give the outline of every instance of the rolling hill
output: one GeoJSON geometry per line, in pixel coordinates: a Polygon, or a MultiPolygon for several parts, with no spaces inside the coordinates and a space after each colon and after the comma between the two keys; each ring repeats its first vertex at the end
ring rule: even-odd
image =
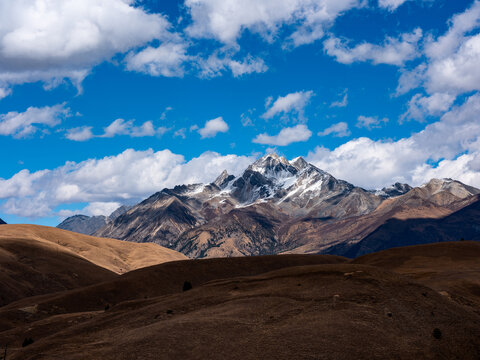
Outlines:
{"type": "Polygon", "coordinates": [[[466,271],[480,254],[480,243],[459,242],[394,249],[363,257],[350,262],[337,256],[295,255],[194,260],[162,264],[137,270],[98,284],[50,295],[27,298],[0,308],[0,344],[9,343],[9,359],[169,359],[173,358],[250,359],[264,358],[287,359],[387,359],[427,359],[446,358],[477,359],[480,355],[480,316],[475,303],[466,304],[465,300],[479,296],[452,285],[462,283],[465,278],[480,277],[478,266],[473,267],[468,275],[466,271]],[[443,277],[448,271],[451,286],[446,290],[434,280],[443,277]],[[25,347],[20,346],[25,338],[30,338],[35,342],[25,347]],[[185,281],[189,281],[193,288],[185,287],[185,281]],[[461,269],[454,278],[455,269],[461,269]]]}
{"type": "Polygon", "coordinates": [[[25,298],[0,308],[0,344],[9,344],[8,359],[169,359],[173,358],[210,359],[345,359],[478,359],[480,355],[479,265],[480,243],[462,241],[391,249],[352,260],[329,255],[285,255],[176,261],[139,269],[87,286],[44,295],[25,298]],[[31,339],[33,343],[23,348],[24,339],[31,339]]]}
{"type": "Polygon", "coordinates": [[[119,274],[135,269],[168,261],[184,259],[184,256],[172,250],[163,248],[155,244],[134,244],[111,239],[96,238],[50,227],[31,225],[1,225],[0,233],[0,306],[18,299],[29,296],[38,295],[90,285],[103,281],[112,280],[119,274]]]}

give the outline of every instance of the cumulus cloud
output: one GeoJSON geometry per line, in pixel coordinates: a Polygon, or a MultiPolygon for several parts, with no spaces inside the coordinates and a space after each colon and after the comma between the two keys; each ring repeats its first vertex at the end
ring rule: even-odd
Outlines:
{"type": "Polygon", "coordinates": [[[456,95],[480,89],[480,47],[480,37],[478,33],[480,26],[480,1],[475,0],[470,8],[464,12],[453,17],[449,23],[449,29],[445,34],[437,38],[430,36],[425,43],[425,53],[427,60],[413,69],[403,71],[397,90],[398,95],[423,85],[429,94],[440,93],[445,93],[456,95]]]}
{"type": "Polygon", "coordinates": [[[263,59],[249,55],[248,55],[243,58],[239,58],[235,59],[235,53],[238,48],[223,48],[215,51],[207,57],[203,57],[199,55],[195,57],[192,57],[192,61],[199,71],[198,76],[205,78],[213,78],[221,75],[226,71],[230,71],[234,77],[239,77],[253,73],[262,73],[267,72],[268,68],[263,59]]]}
{"type": "Polygon", "coordinates": [[[383,126],[383,124],[387,123],[389,120],[388,118],[384,118],[380,119],[377,117],[371,117],[360,115],[357,119],[356,127],[363,128],[361,127],[366,128],[370,130],[374,128],[379,128],[383,126]]]}
{"type": "Polygon", "coordinates": [[[422,96],[422,94],[417,94],[412,97],[408,104],[408,109],[400,118],[400,122],[412,120],[423,122],[427,116],[439,116],[450,109],[455,100],[456,96],[446,93],[435,93],[430,96],[422,96]]]}
{"type": "Polygon", "coordinates": [[[262,116],[262,118],[267,119],[273,118],[275,116],[281,114],[285,115],[290,114],[296,114],[301,120],[303,117],[304,109],[309,102],[314,93],[313,91],[300,91],[288,94],[284,96],[280,96],[272,103],[273,99],[268,97],[266,104],[267,110],[262,116]]]}
{"type": "Polygon", "coordinates": [[[382,45],[378,45],[369,43],[362,43],[350,48],[347,43],[336,37],[331,37],[324,41],[324,49],[327,54],[335,58],[339,62],[345,64],[350,64],[356,62],[363,62],[370,61],[374,64],[385,64],[401,66],[407,61],[417,58],[420,54],[417,48],[418,41],[422,38],[422,30],[418,28],[411,33],[407,33],[403,34],[398,38],[387,37],[382,45]]]}
{"type": "Polygon", "coordinates": [[[92,126],[81,126],[83,127],[79,127],[68,129],[65,135],[66,138],[73,141],[77,141],[79,142],[86,141],[94,137],[94,135],[91,130],[92,130],[92,126]]]}
{"type": "Polygon", "coordinates": [[[126,135],[132,137],[138,137],[153,136],[157,134],[157,133],[162,134],[166,131],[166,128],[161,128],[155,129],[152,122],[148,121],[144,122],[141,126],[134,126],[134,120],[130,120],[126,121],[120,118],[121,119],[117,119],[104,129],[104,134],[100,136],[110,138],[119,135],[126,135]]]}
{"type": "Polygon", "coordinates": [[[53,127],[61,123],[67,117],[71,116],[70,110],[64,103],[52,106],[46,106],[41,108],[33,107],[29,107],[25,112],[21,113],[14,111],[3,114],[0,115],[0,135],[8,136],[12,136],[15,138],[22,138],[33,134],[40,129],[47,127],[53,127]]]}
{"type": "Polygon", "coordinates": [[[229,128],[228,124],[224,121],[222,117],[218,117],[218,118],[213,119],[206,122],[203,128],[198,129],[198,131],[202,138],[211,138],[216,136],[219,132],[222,133],[228,132],[229,128]]]}
{"type": "Polygon", "coordinates": [[[347,10],[362,5],[362,1],[356,0],[266,0],[262,1],[252,0],[245,0],[240,2],[235,0],[186,0],[185,5],[189,10],[193,23],[185,30],[191,37],[216,39],[224,43],[234,43],[246,29],[253,33],[260,34],[266,41],[273,41],[279,29],[285,24],[295,24],[294,30],[289,36],[289,42],[294,46],[310,43],[322,37],[325,29],[332,25],[335,19],[347,10]]]}
{"type": "Polygon", "coordinates": [[[474,186],[480,187],[480,172],[475,159],[479,159],[480,145],[480,123],[477,116],[480,111],[480,94],[470,96],[462,105],[455,107],[441,117],[439,121],[427,125],[425,129],[408,137],[396,141],[390,140],[380,140],[376,141],[366,138],[354,139],[332,150],[322,147],[318,147],[308,155],[307,159],[319,167],[330,172],[335,176],[361,186],[369,188],[380,188],[395,182],[407,182],[413,185],[419,185],[434,176],[451,177],[458,179],[474,186]]]}
{"type": "Polygon", "coordinates": [[[279,134],[271,136],[265,133],[257,135],[253,140],[254,143],[270,145],[277,146],[286,146],[292,143],[297,142],[302,142],[306,141],[311,137],[312,133],[305,124],[300,124],[293,127],[288,127],[281,130],[279,134]]]}
{"type": "Polygon", "coordinates": [[[410,0],[379,0],[378,3],[379,7],[384,8],[390,11],[394,11],[395,10],[404,3],[410,0]]]}
{"type": "Polygon", "coordinates": [[[38,171],[31,173],[24,169],[8,179],[0,179],[0,199],[4,200],[1,208],[5,213],[28,217],[52,216],[56,208],[66,204],[87,202],[91,208],[90,213],[99,215],[100,204],[105,207],[106,215],[119,203],[138,201],[166,187],[172,187],[178,184],[196,183],[213,181],[224,169],[233,174],[238,174],[248,166],[254,159],[249,157],[232,155],[222,155],[212,152],[207,152],[186,162],[182,155],[175,154],[168,150],[154,152],[153,150],[139,151],[128,149],[120,154],[100,159],[90,159],[79,163],[68,162],[63,166],[55,169],[38,171]]]}
{"type": "Polygon", "coordinates": [[[187,44],[182,42],[183,43],[168,42],[155,47],[150,46],[136,53],[131,52],[125,57],[126,67],[129,70],[144,73],[153,76],[178,77],[183,77],[184,73],[185,73],[184,64],[189,58],[186,54],[187,50],[187,44]]]}
{"type": "Polygon", "coordinates": [[[350,135],[351,133],[349,129],[348,124],[345,122],[341,122],[334,124],[322,131],[318,133],[318,136],[326,136],[331,134],[336,137],[346,137],[350,135]]]}
{"type": "Polygon", "coordinates": [[[0,2],[0,44],[0,88],[7,89],[13,84],[41,81],[45,82],[47,87],[56,86],[65,79],[69,79],[78,87],[92,67],[112,57],[118,53],[124,53],[131,49],[141,46],[155,39],[169,38],[170,23],[161,15],[148,13],[139,7],[135,7],[135,0],[56,0],[44,1],[17,0],[0,2]]]}
{"type": "Polygon", "coordinates": [[[11,89],[7,87],[1,87],[0,85],[0,100],[6,97],[11,94],[11,89]]]}
{"type": "Polygon", "coordinates": [[[151,121],[147,121],[139,126],[134,126],[134,120],[125,120],[120,118],[113,121],[111,124],[104,128],[103,134],[99,135],[95,135],[92,131],[92,126],[84,126],[68,129],[66,131],[65,137],[70,140],[75,141],[86,141],[92,138],[111,138],[123,135],[132,137],[161,136],[170,129],[163,127],[155,127],[151,121]]]}

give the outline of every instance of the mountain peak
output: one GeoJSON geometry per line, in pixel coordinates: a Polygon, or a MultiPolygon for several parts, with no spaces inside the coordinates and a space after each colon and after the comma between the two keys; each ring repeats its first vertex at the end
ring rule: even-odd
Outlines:
{"type": "Polygon", "coordinates": [[[432,178],[428,183],[423,184],[420,188],[428,191],[432,195],[436,194],[443,191],[446,191],[460,198],[465,198],[472,195],[476,195],[480,193],[480,190],[471,186],[463,184],[462,182],[448,178],[444,178],[440,179],[436,178],[432,178]]]}
{"type": "Polygon", "coordinates": [[[310,165],[304,158],[300,156],[290,161],[290,164],[299,170],[302,170],[306,168],[310,165]]]}
{"type": "Polygon", "coordinates": [[[282,163],[286,165],[290,165],[289,161],[286,158],[275,153],[270,153],[263,156],[253,163],[252,165],[268,163],[282,163]]]}
{"type": "Polygon", "coordinates": [[[219,187],[219,188],[223,188],[226,184],[234,178],[236,178],[232,175],[228,174],[229,173],[225,170],[214,180],[213,184],[219,187]]]}
{"type": "Polygon", "coordinates": [[[286,171],[292,173],[297,171],[289,162],[285,157],[276,155],[275,153],[270,153],[260,158],[247,168],[247,170],[255,171],[260,173],[265,176],[271,176],[283,171],[286,171]]]}

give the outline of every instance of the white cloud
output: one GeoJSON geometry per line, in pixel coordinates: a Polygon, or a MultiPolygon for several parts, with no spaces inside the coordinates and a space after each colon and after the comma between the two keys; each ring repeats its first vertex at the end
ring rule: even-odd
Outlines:
{"type": "Polygon", "coordinates": [[[456,95],[480,89],[480,44],[480,37],[478,33],[480,26],[480,1],[475,0],[470,8],[464,12],[453,17],[449,23],[449,29],[445,34],[437,38],[430,36],[425,43],[425,53],[427,60],[412,70],[404,71],[399,81],[397,93],[402,94],[414,88],[424,86],[429,94],[440,93],[448,93],[452,95],[456,95]]]}
{"type": "Polygon", "coordinates": [[[458,50],[449,56],[432,60],[427,69],[425,82],[426,87],[430,93],[435,92],[451,92],[462,93],[474,90],[480,90],[480,34],[475,36],[467,37],[463,40],[458,50]]]}
{"type": "Polygon", "coordinates": [[[395,10],[404,3],[410,0],[379,0],[378,3],[379,7],[385,8],[390,11],[394,11],[395,10]]]}
{"type": "Polygon", "coordinates": [[[105,216],[109,215],[121,206],[122,204],[118,202],[92,202],[83,209],[82,209],[81,213],[84,214],[94,216],[105,215],[105,216]]]}
{"type": "Polygon", "coordinates": [[[211,138],[216,136],[219,132],[222,133],[228,132],[229,128],[228,124],[224,121],[222,117],[218,117],[218,118],[213,119],[206,122],[203,128],[197,129],[200,134],[202,138],[211,138]]]}
{"type": "Polygon", "coordinates": [[[324,41],[324,49],[328,55],[335,57],[338,62],[345,64],[350,64],[356,62],[361,62],[370,61],[374,64],[387,64],[401,66],[407,61],[417,58],[420,54],[417,48],[417,43],[422,37],[422,30],[418,28],[411,33],[407,33],[403,34],[398,38],[387,37],[382,45],[378,45],[367,43],[362,43],[350,48],[347,43],[336,37],[331,37],[324,41]]]}
{"type": "Polygon", "coordinates": [[[69,107],[68,109],[65,103],[52,106],[51,107],[47,106],[41,108],[33,107],[29,107],[25,112],[21,113],[14,111],[3,114],[0,115],[0,135],[11,136],[15,138],[22,138],[34,134],[36,131],[45,127],[52,127],[59,124],[67,117],[71,116],[69,107]]]}
{"type": "Polygon", "coordinates": [[[139,126],[134,126],[134,120],[130,120],[126,121],[120,118],[115,120],[108,126],[104,128],[103,134],[99,135],[93,134],[91,126],[84,126],[68,129],[66,131],[65,137],[70,140],[77,141],[86,141],[92,138],[110,138],[121,135],[133,137],[160,136],[167,132],[169,129],[165,127],[155,127],[151,121],[147,121],[139,126]]]}
{"type": "Polygon", "coordinates": [[[257,109],[253,108],[246,111],[246,112],[241,114],[240,119],[243,127],[251,126],[255,126],[254,125],[252,118],[254,112],[257,109]]]}
{"type": "Polygon", "coordinates": [[[367,188],[380,188],[395,182],[407,182],[413,185],[419,185],[423,182],[428,181],[431,175],[456,178],[474,186],[480,187],[480,170],[476,161],[479,157],[480,147],[480,123],[477,118],[480,111],[480,94],[475,94],[466,100],[462,105],[455,107],[444,115],[438,122],[427,125],[425,129],[408,137],[397,141],[389,140],[380,140],[376,141],[366,138],[354,139],[332,150],[318,147],[306,157],[317,166],[331,173],[337,177],[367,188]],[[436,167],[435,162],[440,162],[436,167]]]}
{"type": "Polygon", "coordinates": [[[361,5],[362,1],[356,0],[247,0],[242,1],[232,0],[186,0],[185,4],[190,12],[193,22],[185,31],[191,36],[201,38],[213,38],[225,43],[234,43],[246,29],[253,33],[259,34],[268,41],[272,41],[281,27],[286,24],[295,24],[295,28],[289,37],[289,42],[294,46],[310,43],[322,37],[325,29],[329,27],[337,17],[347,10],[361,5]]]}
{"type": "Polygon", "coordinates": [[[346,107],[348,104],[348,92],[346,89],[343,93],[343,97],[342,100],[338,101],[335,101],[331,103],[330,107],[340,107],[338,108],[346,107]]]}
{"type": "Polygon", "coordinates": [[[336,137],[346,137],[350,135],[351,133],[346,122],[341,122],[334,124],[322,131],[318,133],[318,136],[326,136],[331,134],[336,137]]]}
{"type": "Polygon", "coordinates": [[[233,60],[229,61],[228,65],[231,70],[234,77],[238,77],[246,74],[257,73],[261,73],[265,72],[269,69],[265,64],[263,59],[259,58],[254,58],[250,56],[241,61],[233,60]]]}
{"type": "Polygon", "coordinates": [[[70,140],[75,141],[80,141],[78,142],[86,141],[94,137],[94,135],[91,130],[92,130],[92,126],[83,126],[79,127],[73,128],[67,130],[65,137],[70,140]]]}
{"type": "Polygon", "coordinates": [[[378,128],[383,127],[381,126],[389,121],[389,119],[388,118],[384,118],[380,119],[377,117],[371,117],[360,115],[357,119],[356,127],[362,128],[362,127],[366,128],[370,130],[374,128],[378,128]]]}
{"type": "Polygon", "coordinates": [[[179,77],[183,77],[184,73],[185,73],[184,64],[189,58],[186,54],[187,48],[187,43],[178,43],[168,42],[155,47],[150,46],[137,53],[130,52],[126,57],[126,66],[128,70],[140,72],[148,74],[152,76],[179,77]]]}
{"type": "Polygon", "coordinates": [[[160,129],[160,135],[164,133],[166,129],[164,128],[155,129],[152,122],[148,121],[144,122],[141,126],[134,126],[134,121],[132,120],[124,121],[126,120],[119,118],[121,119],[117,119],[104,129],[104,134],[100,136],[110,138],[119,135],[127,135],[131,137],[138,137],[153,136],[157,134],[160,129]]]}
{"type": "Polygon", "coordinates": [[[181,137],[182,139],[186,139],[186,128],[183,128],[176,130],[173,135],[175,137],[181,137]]]}
{"type": "Polygon", "coordinates": [[[424,121],[427,116],[439,116],[450,109],[455,100],[456,96],[446,93],[436,93],[430,96],[423,96],[419,94],[414,95],[408,104],[408,109],[405,113],[401,115],[400,120],[402,122],[406,120],[411,120],[424,121]]]}
{"type": "Polygon", "coordinates": [[[271,104],[272,98],[267,99],[266,106],[268,108],[266,112],[262,115],[262,118],[267,119],[272,118],[277,115],[282,114],[286,115],[287,114],[293,113],[298,115],[299,119],[303,119],[304,109],[309,102],[314,93],[313,91],[300,91],[288,94],[285,96],[280,96],[271,104]]]}
{"type": "Polygon", "coordinates": [[[164,17],[158,14],[149,14],[135,4],[134,0],[42,0],[36,1],[26,0],[0,1],[0,87],[7,88],[11,85],[29,82],[42,81],[46,83],[46,87],[53,87],[68,78],[78,87],[92,67],[110,58],[118,53],[124,53],[133,48],[144,45],[154,39],[164,39],[169,37],[168,29],[170,25],[164,17]]]}
{"type": "Polygon", "coordinates": [[[210,78],[222,75],[223,72],[230,71],[234,77],[241,77],[241,76],[253,73],[262,73],[267,72],[268,68],[263,59],[249,55],[248,55],[241,59],[234,59],[234,56],[239,47],[224,47],[215,51],[206,58],[200,56],[192,57],[192,61],[199,71],[199,76],[205,78],[210,78]]]}
{"type": "Polygon", "coordinates": [[[11,89],[6,87],[0,87],[0,100],[6,97],[11,94],[11,89]]]}
{"type": "Polygon", "coordinates": [[[29,217],[51,216],[54,209],[64,204],[88,202],[92,213],[99,214],[100,203],[108,214],[113,207],[105,204],[137,201],[165,188],[177,185],[213,181],[224,169],[233,174],[238,174],[248,166],[255,159],[243,156],[229,155],[224,156],[213,152],[207,152],[187,162],[184,157],[165,150],[156,152],[152,150],[140,151],[129,149],[115,156],[106,157],[102,159],[90,159],[79,163],[67,162],[64,166],[51,170],[43,170],[31,173],[27,170],[23,170],[8,179],[0,179],[0,199],[4,199],[1,209],[6,213],[29,217]]]}
{"type": "Polygon", "coordinates": [[[272,136],[265,133],[257,135],[255,139],[252,139],[254,143],[270,145],[277,146],[286,146],[292,143],[297,142],[302,142],[306,141],[311,137],[312,133],[305,124],[300,124],[293,127],[288,127],[281,130],[279,134],[272,136]]]}

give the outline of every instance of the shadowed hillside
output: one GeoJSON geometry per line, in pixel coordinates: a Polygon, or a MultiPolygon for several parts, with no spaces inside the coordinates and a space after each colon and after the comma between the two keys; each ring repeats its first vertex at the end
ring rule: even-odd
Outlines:
{"type": "Polygon", "coordinates": [[[480,314],[478,304],[478,291],[480,242],[455,242],[393,249],[359,258],[348,264],[344,258],[326,255],[289,255],[176,261],[136,270],[97,284],[53,294],[27,298],[0,308],[0,344],[9,343],[9,359],[181,359],[426,359],[478,359],[480,355],[480,314]],[[21,346],[26,337],[35,341],[26,347],[21,346]]]}
{"type": "Polygon", "coordinates": [[[354,244],[344,243],[328,249],[327,253],[338,254],[352,258],[366,254],[394,247],[433,243],[451,241],[457,241],[461,239],[470,240],[480,240],[480,199],[448,216],[438,219],[409,219],[405,220],[393,219],[389,220],[359,242],[354,244]]]}
{"type": "Polygon", "coordinates": [[[134,244],[111,239],[106,239],[91,237],[54,228],[31,225],[1,225],[0,230],[0,306],[15,300],[30,296],[45,294],[94,284],[103,281],[114,279],[119,273],[138,268],[173,260],[186,259],[183,255],[155,244],[134,244]]]}
{"type": "Polygon", "coordinates": [[[27,336],[37,340],[26,348],[12,348],[11,359],[161,359],[259,359],[384,359],[388,358],[403,359],[446,358],[477,359],[480,355],[480,318],[474,313],[452,302],[429,288],[413,283],[398,275],[375,268],[360,265],[337,264],[291,267],[252,277],[233,278],[215,281],[182,293],[121,303],[104,312],[64,315],[29,324],[29,329],[16,329],[0,333],[0,340],[15,343],[15,338],[27,336]],[[64,322],[72,323],[68,328],[63,327],[64,322]]]}

